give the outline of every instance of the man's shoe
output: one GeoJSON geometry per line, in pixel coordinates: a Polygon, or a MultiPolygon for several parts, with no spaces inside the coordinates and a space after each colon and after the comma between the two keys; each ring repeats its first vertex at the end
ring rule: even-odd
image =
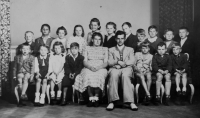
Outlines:
{"type": "Polygon", "coordinates": [[[109,104],[106,109],[106,110],[110,111],[114,110],[114,103],[109,103],[109,104]]]}
{"type": "Polygon", "coordinates": [[[131,103],[130,106],[131,110],[136,111],[138,110],[138,107],[133,103],[131,103]]]}

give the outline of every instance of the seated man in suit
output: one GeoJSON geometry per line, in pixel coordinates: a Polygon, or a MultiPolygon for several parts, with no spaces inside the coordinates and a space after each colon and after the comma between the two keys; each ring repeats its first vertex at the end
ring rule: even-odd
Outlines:
{"type": "Polygon", "coordinates": [[[125,104],[129,104],[132,110],[138,110],[138,108],[134,103],[134,93],[133,86],[131,82],[132,73],[133,73],[132,67],[134,63],[135,59],[134,58],[134,52],[133,48],[127,47],[124,44],[125,39],[126,35],[125,32],[121,31],[118,31],[115,36],[116,38],[117,44],[118,45],[109,49],[109,58],[108,63],[111,68],[110,67],[109,74],[109,81],[108,83],[109,87],[108,94],[109,102],[110,102],[106,109],[109,110],[113,110],[114,108],[114,102],[120,99],[119,97],[118,90],[118,84],[120,77],[123,91],[123,101],[125,104]]]}

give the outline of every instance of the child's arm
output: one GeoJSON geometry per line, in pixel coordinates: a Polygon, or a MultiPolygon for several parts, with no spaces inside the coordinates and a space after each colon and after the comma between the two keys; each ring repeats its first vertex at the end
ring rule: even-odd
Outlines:
{"type": "Polygon", "coordinates": [[[32,81],[34,77],[35,69],[35,59],[32,55],[31,57],[32,58],[31,67],[31,72],[30,81],[32,81]]]}
{"type": "Polygon", "coordinates": [[[39,72],[39,65],[37,57],[35,57],[35,71],[37,78],[40,76],[41,76],[39,72]]]}
{"type": "Polygon", "coordinates": [[[13,74],[13,79],[16,79],[17,67],[17,56],[14,57],[14,61],[13,74]]]}

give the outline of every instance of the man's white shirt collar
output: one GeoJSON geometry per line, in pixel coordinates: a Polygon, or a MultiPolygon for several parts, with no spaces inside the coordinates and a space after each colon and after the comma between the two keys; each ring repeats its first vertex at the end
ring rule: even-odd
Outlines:
{"type": "Polygon", "coordinates": [[[124,47],[124,45],[120,46],[117,45],[117,48],[121,51],[124,47]]]}

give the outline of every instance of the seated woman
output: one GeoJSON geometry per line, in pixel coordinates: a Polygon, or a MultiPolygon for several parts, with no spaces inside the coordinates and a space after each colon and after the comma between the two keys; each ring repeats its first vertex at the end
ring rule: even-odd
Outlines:
{"type": "Polygon", "coordinates": [[[85,68],[82,70],[80,74],[76,77],[75,81],[74,88],[80,92],[84,92],[87,88],[89,96],[89,102],[87,106],[90,107],[94,106],[97,107],[99,106],[99,96],[100,90],[103,90],[104,88],[105,79],[107,76],[107,70],[106,70],[108,58],[108,48],[104,47],[101,47],[101,46],[103,42],[103,38],[101,34],[99,33],[94,33],[92,36],[92,38],[93,46],[87,46],[85,52],[84,51],[84,56],[85,58],[83,63],[85,68]]]}

